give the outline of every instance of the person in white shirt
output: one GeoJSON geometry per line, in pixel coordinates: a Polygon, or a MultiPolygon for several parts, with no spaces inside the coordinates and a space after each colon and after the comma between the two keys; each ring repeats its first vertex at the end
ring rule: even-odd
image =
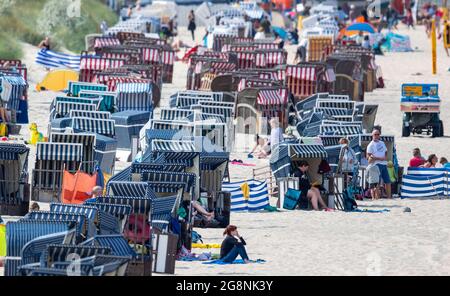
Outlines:
{"type": "Polygon", "coordinates": [[[381,132],[375,128],[372,133],[372,140],[369,144],[367,148],[367,158],[372,157],[375,163],[379,168],[380,176],[383,181],[386,190],[387,198],[391,198],[391,183],[390,178],[387,167],[387,148],[384,142],[380,140],[381,132]]]}
{"type": "Polygon", "coordinates": [[[271,151],[273,151],[274,147],[284,140],[283,137],[283,130],[280,128],[278,118],[272,118],[270,121],[271,131],[270,138],[270,142],[271,151]]]}

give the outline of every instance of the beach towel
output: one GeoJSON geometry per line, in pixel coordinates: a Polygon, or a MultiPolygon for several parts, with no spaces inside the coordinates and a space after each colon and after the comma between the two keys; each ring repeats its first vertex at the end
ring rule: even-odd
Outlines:
{"type": "Polygon", "coordinates": [[[223,183],[222,190],[231,193],[231,211],[256,211],[263,210],[270,205],[269,201],[267,183],[254,180],[249,180],[245,181],[230,183],[223,183]],[[249,197],[246,199],[243,192],[241,187],[245,182],[249,187],[249,197]]]}
{"type": "Polygon", "coordinates": [[[244,163],[239,162],[235,161],[231,162],[232,165],[236,165],[247,166],[256,166],[256,164],[244,163]]]}
{"type": "Polygon", "coordinates": [[[81,59],[80,55],[72,55],[56,52],[49,50],[43,49],[37,53],[35,62],[48,68],[67,68],[79,71],[81,59]]]}
{"type": "Polygon", "coordinates": [[[377,210],[365,209],[355,209],[350,212],[358,212],[375,213],[379,213],[390,212],[390,210],[388,209],[377,210]]]}
{"type": "MultiPolygon", "coordinates": [[[[222,261],[221,259],[216,259],[218,260],[207,261],[209,262],[203,262],[203,264],[210,264],[221,265],[238,264],[245,264],[243,259],[237,259],[231,263],[222,261]]],[[[259,263],[261,264],[266,262],[265,260],[261,259],[258,259],[254,260],[250,260],[250,263],[259,263]]]]}

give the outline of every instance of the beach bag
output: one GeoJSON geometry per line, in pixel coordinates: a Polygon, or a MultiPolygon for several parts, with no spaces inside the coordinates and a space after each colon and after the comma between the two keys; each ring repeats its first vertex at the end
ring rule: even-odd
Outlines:
{"type": "Polygon", "coordinates": [[[284,209],[290,210],[294,210],[297,206],[301,197],[301,191],[289,188],[285,194],[283,206],[284,209]]]}
{"type": "Polygon", "coordinates": [[[192,231],[192,243],[198,243],[200,241],[202,244],[203,242],[201,235],[195,231],[192,231]]]}
{"type": "Polygon", "coordinates": [[[357,204],[356,201],[353,197],[353,195],[348,188],[343,191],[343,201],[344,211],[352,211],[356,209],[357,208],[357,204]]]}
{"type": "Polygon", "coordinates": [[[8,129],[6,123],[0,123],[0,137],[3,137],[8,136],[8,129]]]}

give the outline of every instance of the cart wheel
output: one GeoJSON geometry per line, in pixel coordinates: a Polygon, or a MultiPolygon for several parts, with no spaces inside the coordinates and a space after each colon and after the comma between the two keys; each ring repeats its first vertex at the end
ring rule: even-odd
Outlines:
{"type": "Polygon", "coordinates": [[[410,128],[409,126],[405,126],[405,123],[403,123],[402,130],[402,137],[409,137],[410,135],[410,128]]]}
{"type": "Polygon", "coordinates": [[[433,126],[432,131],[432,135],[433,139],[435,137],[440,137],[441,133],[440,123],[437,123],[439,124],[433,126]]]}
{"type": "Polygon", "coordinates": [[[443,137],[444,135],[444,128],[442,120],[439,121],[440,131],[440,137],[443,137]]]}

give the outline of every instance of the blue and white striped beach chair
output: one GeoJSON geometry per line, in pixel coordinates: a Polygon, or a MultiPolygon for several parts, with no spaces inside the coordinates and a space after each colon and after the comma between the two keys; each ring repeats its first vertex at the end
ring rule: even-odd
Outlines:
{"type": "Polygon", "coordinates": [[[88,223],[87,227],[89,236],[92,236],[96,234],[96,226],[100,225],[100,221],[99,212],[100,212],[96,207],[85,205],[76,205],[57,203],[50,203],[50,212],[60,213],[75,214],[80,214],[86,216],[88,223]]]}
{"type": "Polygon", "coordinates": [[[83,144],[76,143],[38,142],[36,149],[36,156],[35,167],[33,171],[33,178],[32,182],[33,194],[32,193],[33,199],[38,201],[43,199],[48,201],[59,200],[59,193],[61,189],[62,179],[62,174],[64,169],[73,172],[77,171],[82,163],[83,159],[83,144]]]}
{"type": "Polygon", "coordinates": [[[126,110],[128,111],[117,112],[113,114],[111,119],[115,120],[115,133],[117,137],[118,143],[118,148],[131,149],[132,142],[132,137],[139,136],[140,131],[149,120],[151,119],[152,113],[148,111],[126,110]]]}
{"type": "Polygon", "coordinates": [[[98,119],[83,117],[72,117],[72,123],[71,128],[75,130],[82,131],[90,132],[109,137],[114,137],[115,133],[115,121],[111,119],[98,119]]]}
{"type": "MultiPolygon", "coordinates": [[[[5,276],[16,276],[18,266],[22,264],[22,251],[25,245],[35,239],[46,235],[65,232],[64,242],[73,243],[74,232],[70,231],[75,228],[76,221],[44,221],[23,220],[15,222],[9,222],[6,224],[7,240],[7,249],[5,269],[5,276]]],[[[34,251],[32,250],[27,250],[26,253],[28,257],[34,251]]],[[[35,243],[38,245],[45,241],[45,240],[35,243]]]]}
{"type": "Polygon", "coordinates": [[[111,119],[111,113],[106,111],[91,111],[75,110],[71,110],[69,114],[69,117],[84,117],[98,119],[111,119]]]}
{"type": "Polygon", "coordinates": [[[152,111],[153,109],[152,87],[151,84],[141,83],[119,83],[116,90],[118,94],[116,101],[116,106],[118,112],[130,110],[145,111],[152,111]]]}
{"type": "Polygon", "coordinates": [[[88,223],[88,219],[84,214],[64,213],[56,212],[36,211],[32,211],[27,214],[23,219],[27,220],[48,221],[58,221],[73,220],[77,222],[76,233],[78,241],[82,240],[84,238],[94,235],[94,233],[89,233],[88,223]]]}
{"type": "Polygon", "coordinates": [[[108,247],[94,246],[78,245],[60,244],[50,244],[44,252],[41,258],[41,266],[46,267],[52,267],[53,263],[58,262],[62,262],[71,261],[71,257],[75,259],[86,258],[94,256],[98,254],[101,255],[107,255],[111,254],[112,249],[108,247]]]}

